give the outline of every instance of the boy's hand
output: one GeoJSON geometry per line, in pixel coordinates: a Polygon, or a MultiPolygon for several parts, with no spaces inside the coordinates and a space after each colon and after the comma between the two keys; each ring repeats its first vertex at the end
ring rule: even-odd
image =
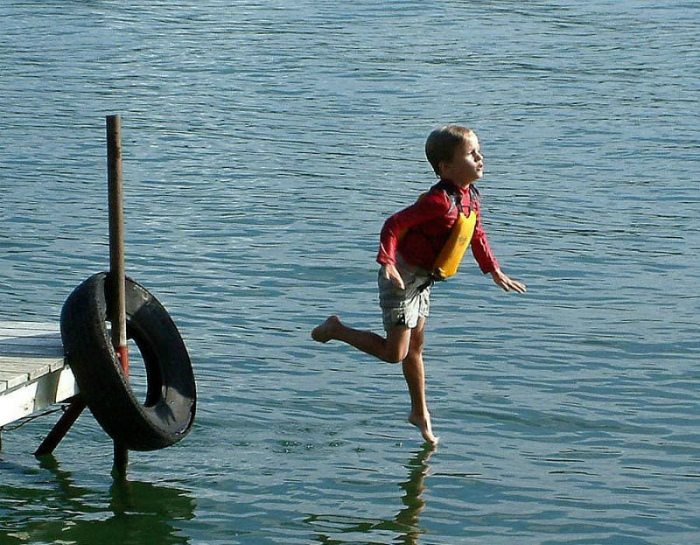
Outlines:
{"type": "Polygon", "coordinates": [[[504,273],[499,269],[497,269],[491,273],[493,279],[496,284],[502,288],[506,292],[510,291],[514,291],[518,293],[526,293],[526,285],[517,281],[513,280],[504,273]]]}
{"type": "Polygon", "coordinates": [[[403,290],[405,287],[403,280],[396,267],[392,264],[386,264],[383,268],[384,277],[392,282],[396,288],[403,290]]]}

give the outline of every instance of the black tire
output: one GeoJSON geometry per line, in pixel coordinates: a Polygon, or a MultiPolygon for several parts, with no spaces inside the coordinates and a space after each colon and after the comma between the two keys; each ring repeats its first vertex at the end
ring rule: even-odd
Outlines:
{"type": "Polygon", "coordinates": [[[194,421],[196,406],[196,386],[190,358],[178,329],[161,303],[142,286],[130,279],[126,279],[127,336],[135,342],[141,353],[145,365],[148,385],[144,405],[137,400],[124,374],[113,346],[106,323],[109,315],[106,294],[109,278],[108,273],[98,273],[89,278],[76,288],[64,303],[61,315],[61,332],[66,361],[71,368],[88,407],[100,425],[114,441],[126,449],[143,451],[160,449],[176,443],[188,433],[194,421]]]}

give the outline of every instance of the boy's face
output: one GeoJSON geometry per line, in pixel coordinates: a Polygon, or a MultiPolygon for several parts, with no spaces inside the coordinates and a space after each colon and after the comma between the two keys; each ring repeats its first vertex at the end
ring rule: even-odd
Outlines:
{"type": "Polygon", "coordinates": [[[464,187],[480,179],[483,175],[483,157],[480,152],[480,145],[478,139],[475,135],[471,135],[463,140],[462,144],[458,147],[451,161],[444,161],[440,163],[440,174],[442,178],[449,180],[458,185],[464,187]]]}

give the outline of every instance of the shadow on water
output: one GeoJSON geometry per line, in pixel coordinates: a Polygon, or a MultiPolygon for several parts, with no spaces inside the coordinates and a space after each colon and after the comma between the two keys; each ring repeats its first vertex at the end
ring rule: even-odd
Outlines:
{"type": "MultiPolygon", "coordinates": [[[[420,526],[420,516],[426,507],[426,502],[422,495],[426,487],[425,482],[430,467],[427,463],[437,447],[426,444],[422,450],[415,452],[413,457],[409,460],[405,466],[409,471],[407,480],[401,482],[398,486],[405,492],[401,500],[404,506],[392,520],[358,520],[357,518],[332,515],[313,515],[307,518],[306,522],[316,527],[321,527],[327,529],[316,532],[315,541],[326,544],[340,544],[348,542],[338,538],[334,538],[329,534],[369,534],[373,532],[392,532],[396,534],[393,542],[399,545],[418,545],[420,536],[426,531],[420,526]]],[[[365,543],[372,543],[370,537],[365,543]]]]}
{"type": "Polygon", "coordinates": [[[0,530],[0,544],[5,545],[60,542],[69,545],[117,544],[122,545],[139,545],[145,543],[172,544],[187,544],[191,541],[177,526],[176,521],[194,519],[195,501],[184,490],[137,481],[115,480],[107,495],[74,484],[71,473],[60,470],[58,461],[51,455],[40,460],[41,468],[49,472],[52,478],[42,481],[42,486],[29,489],[24,489],[0,484],[0,496],[11,510],[3,513],[3,526],[0,530]]]}

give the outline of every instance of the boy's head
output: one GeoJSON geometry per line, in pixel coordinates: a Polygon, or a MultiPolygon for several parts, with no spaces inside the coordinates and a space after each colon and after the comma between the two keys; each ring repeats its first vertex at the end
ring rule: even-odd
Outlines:
{"type": "Polygon", "coordinates": [[[441,176],[441,163],[447,163],[451,162],[456,152],[464,142],[476,137],[476,134],[469,128],[457,125],[446,125],[431,132],[426,141],[425,148],[426,156],[437,176],[441,176]]]}

